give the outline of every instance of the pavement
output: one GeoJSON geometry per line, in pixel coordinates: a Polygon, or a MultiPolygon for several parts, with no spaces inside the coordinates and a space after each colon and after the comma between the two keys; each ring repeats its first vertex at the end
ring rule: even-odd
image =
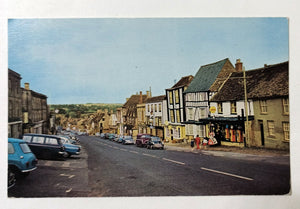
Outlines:
{"type": "Polygon", "coordinates": [[[189,152],[197,154],[202,154],[221,157],[226,157],[238,159],[257,161],[258,160],[267,162],[272,163],[288,165],[290,164],[290,152],[283,150],[276,150],[272,149],[248,147],[242,148],[238,147],[220,146],[200,146],[200,149],[196,149],[196,147],[191,148],[190,144],[184,143],[165,143],[165,148],[168,150],[178,151],[185,152],[189,152]]]}

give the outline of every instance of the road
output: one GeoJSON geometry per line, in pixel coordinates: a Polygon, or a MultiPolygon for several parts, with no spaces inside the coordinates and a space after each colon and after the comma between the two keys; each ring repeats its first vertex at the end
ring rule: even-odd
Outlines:
{"type": "Polygon", "coordinates": [[[234,158],[223,156],[216,156],[203,153],[182,152],[171,150],[150,150],[132,145],[124,145],[97,137],[85,136],[80,137],[83,148],[81,157],[74,157],[65,161],[39,161],[38,169],[33,172],[24,180],[20,182],[8,192],[10,197],[126,197],[149,196],[192,196],[215,195],[264,195],[287,194],[290,190],[290,166],[286,164],[280,164],[261,161],[234,158]]]}

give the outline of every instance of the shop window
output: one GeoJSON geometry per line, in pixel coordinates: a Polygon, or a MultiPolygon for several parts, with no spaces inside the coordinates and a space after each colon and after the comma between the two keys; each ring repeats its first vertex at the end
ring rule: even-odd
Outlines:
{"type": "Polygon", "coordinates": [[[180,123],[180,110],[176,110],[176,122],[179,123],[180,123]]]}
{"type": "Polygon", "coordinates": [[[179,89],[175,90],[175,103],[178,104],[179,104],[179,90],[177,90],[179,89]]]}
{"type": "Polygon", "coordinates": [[[275,132],[275,126],[274,121],[267,121],[268,128],[268,132],[269,136],[274,136],[275,134],[274,130],[275,132]]]}
{"type": "Polygon", "coordinates": [[[266,114],[267,112],[267,101],[265,100],[260,100],[260,110],[262,114],[266,114]]]}
{"type": "Polygon", "coordinates": [[[283,113],[285,114],[289,114],[289,99],[288,98],[284,98],[283,100],[282,98],[283,104],[283,113]]]}
{"type": "Polygon", "coordinates": [[[234,101],[232,102],[231,103],[231,114],[237,114],[236,106],[236,102],[234,101]]]}
{"type": "Polygon", "coordinates": [[[223,114],[223,107],[222,102],[218,102],[217,107],[218,105],[218,112],[219,114],[223,114]]]}
{"type": "Polygon", "coordinates": [[[290,129],[289,122],[283,122],[283,130],[284,140],[286,141],[290,141],[290,129]]]}

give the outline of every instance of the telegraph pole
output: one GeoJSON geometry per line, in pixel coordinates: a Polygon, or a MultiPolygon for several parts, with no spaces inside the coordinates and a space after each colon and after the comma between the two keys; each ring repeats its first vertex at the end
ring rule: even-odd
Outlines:
{"type": "Polygon", "coordinates": [[[247,93],[246,82],[245,67],[243,67],[243,71],[244,87],[244,93],[245,99],[244,97],[245,108],[246,120],[245,129],[246,135],[245,142],[244,143],[247,148],[247,143],[246,141],[249,140],[249,134],[248,119],[248,106],[247,93]]]}

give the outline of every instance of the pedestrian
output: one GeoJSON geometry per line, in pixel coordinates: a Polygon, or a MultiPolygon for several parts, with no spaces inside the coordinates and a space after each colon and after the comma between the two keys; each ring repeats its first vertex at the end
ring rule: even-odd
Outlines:
{"type": "Polygon", "coordinates": [[[200,149],[199,144],[200,146],[200,138],[198,134],[195,139],[196,145],[197,145],[197,149],[200,149]]]}
{"type": "Polygon", "coordinates": [[[194,145],[194,139],[192,139],[191,142],[191,146],[193,149],[194,145]]]}

